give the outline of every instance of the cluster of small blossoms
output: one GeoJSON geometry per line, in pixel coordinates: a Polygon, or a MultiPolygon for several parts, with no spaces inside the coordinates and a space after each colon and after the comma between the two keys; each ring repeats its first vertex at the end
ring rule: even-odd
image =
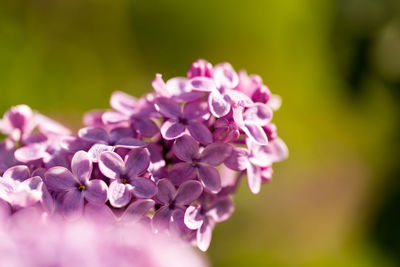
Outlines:
{"type": "Polygon", "coordinates": [[[287,146],[277,135],[276,125],[271,122],[273,112],[281,106],[279,97],[271,94],[258,75],[249,75],[244,71],[236,72],[228,62],[213,66],[205,60],[198,60],[191,65],[186,77],[175,77],[165,82],[158,73],[152,84],[154,91],[140,98],[136,98],[122,92],[114,92],[110,100],[111,110],[90,111],[83,118],[85,126],[75,136],[67,128],[24,105],[15,106],[5,113],[0,124],[0,129],[6,136],[0,145],[0,204],[10,216],[23,209],[35,207],[49,218],[60,217],[70,220],[100,215],[113,224],[144,223],[156,233],[173,233],[204,251],[209,247],[213,229],[217,223],[227,220],[234,210],[233,196],[242,177],[246,176],[249,189],[255,194],[260,191],[261,184],[270,181],[272,174],[272,164],[286,158],[288,154],[287,146]]]}

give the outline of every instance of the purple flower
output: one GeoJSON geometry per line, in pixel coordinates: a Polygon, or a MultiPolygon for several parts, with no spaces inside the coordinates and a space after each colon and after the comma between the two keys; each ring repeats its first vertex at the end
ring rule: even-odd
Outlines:
{"type": "Polygon", "coordinates": [[[31,178],[30,172],[28,167],[23,165],[17,165],[5,171],[2,178],[0,178],[0,198],[7,202],[14,207],[26,207],[31,206],[39,202],[45,212],[52,212],[54,208],[54,202],[51,197],[48,191],[41,178],[35,174],[31,178]]]}
{"type": "Polygon", "coordinates": [[[159,232],[163,230],[168,229],[174,224],[173,218],[175,213],[184,211],[187,208],[184,206],[188,205],[195,200],[201,195],[203,188],[201,184],[197,181],[192,180],[184,182],[179,187],[177,191],[174,185],[167,179],[162,179],[157,182],[158,191],[156,196],[160,203],[161,203],[161,207],[157,210],[152,219],[152,224],[154,231],[159,232]]]}
{"type": "Polygon", "coordinates": [[[13,140],[18,141],[30,135],[35,126],[35,122],[33,118],[34,114],[30,107],[23,105],[18,105],[13,107],[12,107],[4,114],[1,125],[0,131],[10,136],[13,140]]]}
{"type": "Polygon", "coordinates": [[[78,135],[80,138],[88,142],[94,143],[94,145],[90,148],[88,152],[93,162],[98,162],[98,159],[101,153],[105,151],[112,151],[116,148],[121,147],[131,149],[138,148],[146,146],[147,143],[138,139],[132,137],[134,134],[132,130],[128,128],[118,128],[112,129],[109,134],[105,129],[97,127],[87,127],[79,130],[78,135]]]}
{"type": "Polygon", "coordinates": [[[150,119],[152,116],[156,116],[156,114],[153,103],[144,98],[137,99],[127,94],[122,92],[117,91],[112,94],[110,101],[110,105],[118,112],[112,111],[103,112],[102,119],[105,124],[123,124],[127,122],[131,123],[133,128],[138,131],[141,135],[147,137],[151,137],[158,133],[158,128],[154,121],[150,119]]]}
{"type": "Polygon", "coordinates": [[[261,184],[263,180],[263,169],[270,167],[272,163],[284,160],[288,157],[288,149],[285,143],[279,138],[275,138],[275,139],[268,143],[268,145],[262,146],[249,141],[247,143],[249,150],[248,160],[246,165],[247,177],[247,182],[251,192],[255,194],[259,193],[261,184]]]}
{"type": "Polygon", "coordinates": [[[187,76],[189,79],[200,76],[203,77],[207,77],[211,78],[213,69],[212,64],[207,61],[203,59],[198,59],[200,60],[195,61],[190,67],[188,71],[187,76]]]}
{"type": "Polygon", "coordinates": [[[162,78],[161,74],[157,74],[155,79],[153,80],[152,85],[156,92],[158,96],[163,97],[172,98],[177,101],[185,101],[187,102],[195,100],[202,97],[204,93],[197,91],[192,91],[190,85],[189,87],[188,79],[183,77],[175,77],[168,80],[165,84],[162,78]]]}
{"type": "Polygon", "coordinates": [[[249,106],[253,103],[251,99],[244,94],[236,90],[232,90],[238,85],[239,80],[237,74],[229,63],[223,63],[214,67],[213,74],[213,79],[205,77],[194,77],[189,82],[192,89],[199,91],[210,92],[208,99],[208,102],[211,113],[218,118],[225,116],[229,113],[233,104],[241,103],[242,105],[249,106]]]}
{"type": "Polygon", "coordinates": [[[131,198],[131,194],[139,198],[150,198],[156,194],[157,190],[155,183],[149,179],[144,177],[140,177],[140,175],[147,171],[150,161],[148,149],[135,149],[126,156],[125,161],[116,153],[109,151],[101,153],[99,160],[99,167],[101,172],[107,177],[113,180],[109,187],[109,198],[110,202],[113,207],[122,207],[128,204],[131,198]]]}
{"type": "Polygon", "coordinates": [[[184,223],[188,228],[193,230],[197,230],[196,237],[197,241],[197,245],[201,251],[206,251],[210,244],[212,236],[212,232],[214,227],[216,223],[222,222],[226,220],[230,217],[234,210],[233,203],[230,197],[226,196],[222,196],[214,200],[209,203],[204,203],[201,205],[195,205],[189,206],[186,210],[184,217],[184,223]]]}
{"type": "Polygon", "coordinates": [[[188,130],[192,137],[203,144],[210,144],[212,141],[212,135],[209,129],[204,125],[203,121],[208,119],[210,115],[208,111],[207,103],[200,100],[187,103],[183,109],[178,103],[171,99],[163,97],[156,98],[155,105],[156,109],[164,116],[168,119],[161,127],[161,135],[167,140],[172,140],[180,137],[184,135],[186,130],[188,130]]]}
{"type": "Polygon", "coordinates": [[[206,189],[214,193],[218,193],[221,188],[221,179],[218,171],[215,167],[223,163],[230,154],[232,149],[231,145],[220,143],[214,143],[207,146],[201,152],[198,144],[191,136],[185,135],[175,141],[174,150],[175,155],[184,162],[175,164],[170,171],[170,176],[172,183],[179,184],[186,180],[191,180],[197,177],[206,189]]]}
{"type": "Polygon", "coordinates": [[[257,103],[246,109],[243,113],[244,107],[239,107],[233,111],[233,118],[237,126],[254,142],[261,145],[265,145],[268,143],[268,139],[263,127],[269,123],[272,118],[272,110],[265,104],[257,103]]]}
{"type": "Polygon", "coordinates": [[[71,168],[72,172],[64,167],[54,167],[49,169],[45,174],[45,181],[51,191],[62,193],[62,209],[65,216],[72,218],[80,216],[83,211],[84,205],[84,200],[94,203],[101,204],[105,203],[107,200],[107,186],[104,181],[97,179],[90,180],[92,169],[92,163],[87,152],[79,151],[72,157],[71,168]]]}

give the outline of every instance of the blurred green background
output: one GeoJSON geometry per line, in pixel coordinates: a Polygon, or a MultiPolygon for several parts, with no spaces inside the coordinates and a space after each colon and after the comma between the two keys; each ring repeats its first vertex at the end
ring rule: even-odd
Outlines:
{"type": "Polygon", "coordinates": [[[149,1],[5,0],[0,4],[0,114],[13,105],[24,103],[62,122],[73,129],[80,128],[83,111],[107,108],[110,94],[115,90],[122,90],[137,96],[151,90],[151,82],[158,71],[166,78],[184,74],[195,59],[204,58],[214,63],[229,61],[238,70],[244,68],[250,73],[259,73],[273,92],[282,96],[284,105],[274,118],[279,134],[289,145],[290,159],[276,165],[273,181],[264,187],[259,195],[252,195],[243,183],[235,200],[236,211],[230,220],[217,226],[208,256],[213,266],[400,266],[400,2],[396,0],[350,0],[210,1],[149,1]]]}

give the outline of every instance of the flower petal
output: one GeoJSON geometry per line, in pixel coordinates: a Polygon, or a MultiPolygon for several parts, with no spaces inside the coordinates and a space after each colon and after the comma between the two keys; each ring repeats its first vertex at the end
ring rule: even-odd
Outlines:
{"type": "Polygon", "coordinates": [[[213,167],[205,165],[200,165],[198,169],[198,175],[199,179],[202,183],[206,189],[213,193],[218,193],[221,189],[221,179],[219,173],[217,169],[213,167]]]}
{"type": "Polygon", "coordinates": [[[169,179],[165,178],[160,180],[157,183],[158,192],[157,193],[157,199],[161,202],[165,204],[167,204],[172,200],[173,200],[176,194],[176,190],[174,185],[173,185],[169,179]]]}
{"type": "Polygon", "coordinates": [[[189,80],[189,87],[193,90],[200,91],[209,92],[213,91],[217,89],[216,85],[213,79],[205,77],[203,77],[197,76],[199,77],[195,77],[189,80]]]}
{"type": "Polygon", "coordinates": [[[157,134],[159,130],[157,125],[153,120],[146,118],[135,118],[135,120],[133,122],[133,126],[142,136],[147,137],[152,137],[156,134],[157,134]]]}
{"type": "Polygon", "coordinates": [[[192,180],[196,177],[197,171],[196,173],[196,168],[193,167],[191,163],[182,162],[180,163],[174,164],[169,171],[169,177],[171,181],[174,185],[179,185],[183,183],[185,181],[192,180]]]}
{"type": "Polygon", "coordinates": [[[183,77],[176,77],[169,79],[166,83],[166,88],[170,94],[170,96],[178,96],[190,90],[188,87],[188,79],[183,77]]]}
{"type": "Polygon", "coordinates": [[[118,111],[123,113],[126,114],[130,114],[135,110],[136,104],[137,99],[134,97],[130,95],[120,91],[116,91],[111,95],[110,102],[111,107],[118,111]]]}
{"type": "Polygon", "coordinates": [[[197,245],[201,251],[205,252],[208,249],[211,242],[212,237],[212,233],[214,226],[215,223],[211,222],[210,220],[206,220],[202,225],[197,231],[197,245]]]}
{"type": "Polygon", "coordinates": [[[72,172],[81,183],[85,182],[89,180],[92,172],[92,167],[93,169],[92,163],[87,152],[83,151],[77,151],[72,158],[71,167],[72,172]]]}
{"type": "Polygon", "coordinates": [[[201,213],[201,207],[200,205],[197,205],[193,206],[189,206],[186,210],[184,220],[185,225],[190,229],[194,230],[198,229],[202,226],[204,218],[204,217],[201,213]]]}
{"type": "Polygon", "coordinates": [[[214,201],[209,209],[208,208],[207,215],[209,216],[216,222],[221,222],[227,220],[232,214],[234,210],[234,206],[231,198],[227,196],[226,196],[218,198],[216,201],[214,201]]]}
{"type": "Polygon", "coordinates": [[[9,178],[20,181],[22,182],[30,177],[30,172],[28,167],[24,165],[17,165],[6,170],[3,175],[3,178],[9,178]]]}
{"type": "Polygon", "coordinates": [[[216,65],[214,68],[213,74],[214,80],[217,86],[217,88],[230,89],[234,88],[238,85],[239,81],[239,78],[237,74],[233,68],[229,63],[223,63],[216,65]]]}
{"type": "Polygon", "coordinates": [[[192,137],[188,135],[183,135],[183,136],[175,140],[175,142],[173,148],[174,153],[180,160],[185,161],[192,161],[197,155],[199,150],[199,146],[197,141],[192,137]]]}
{"type": "Polygon", "coordinates": [[[208,100],[209,107],[211,112],[215,117],[219,118],[224,116],[228,114],[231,108],[231,98],[227,95],[223,95],[218,91],[214,91],[210,93],[208,100]]]}
{"type": "Polygon", "coordinates": [[[241,129],[251,140],[260,145],[267,145],[268,143],[268,139],[265,133],[265,132],[261,126],[259,126],[251,124],[245,124],[241,129]]]}
{"type": "Polygon", "coordinates": [[[183,135],[185,131],[186,127],[182,124],[178,122],[178,121],[174,119],[170,119],[170,120],[165,121],[161,127],[161,134],[164,139],[168,140],[172,140],[177,138],[183,135]]]}
{"type": "Polygon", "coordinates": [[[47,146],[45,142],[41,143],[37,143],[28,145],[20,148],[15,151],[14,155],[17,160],[21,162],[25,163],[36,160],[41,159],[46,156],[46,150],[47,146]]]}
{"type": "Polygon", "coordinates": [[[101,153],[108,151],[114,151],[114,147],[109,145],[101,144],[95,144],[89,149],[88,154],[91,161],[97,163],[99,160],[101,153]]]}
{"type": "Polygon", "coordinates": [[[164,206],[157,210],[152,218],[151,224],[154,232],[159,233],[165,231],[169,229],[169,223],[170,223],[173,210],[170,210],[168,206],[164,206]]]}
{"type": "Polygon", "coordinates": [[[103,204],[107,201],[107,197],[108,189],[106,183],[103,181],[98,179],[94,179],[86,183],[86,189],[84,192],[84,197],[85,197],[87,201],[92,202],[99,204],[103,204]]]}
{"type": "Polygon", "coordinates": [[[109,141],[109,136],[107,132],[107,131],[102,128],[94,127],[87,127],[80,129],[78,133],[78,136],[83,139],[90,142],[97,142],[108,143],[109,141]]]}
{"type": "Polygon", "coordinates": [[[124,171],[124,163],[122,159],[119,155],[114,152],[108,151],[101,153],[99,159],[99,168],[102,173],[107,177],[111,179],[115,179],[120,178],[124,171]]]}
{"type": "Polygon", "coordinates": [[[176,204],[184,205],[188,205],[189,204],[198,198],[201,194],[203,190],[203,188],[200,182],[194,180],[190,180],[181,184],[178,189],[176,193],[175,200],[176,204]]]}
{"type": "Polygon", "coordinates": [[[121,217],[121,222],[128,224],[135,223],[142,219],[151,208],[153,208],[155,203],[154,200],[148,199],[138,199],[128,206],[127,208],[121,217]]]}
{"type": "Polygon", "coordinates": [[[73,220],[71,219],[76,219],[81,216],[83,212],[84,202],[83,194],[78,190],[69,190],[64,196],[62,200],[62,207],[64,216],[68,219],[73,220]]]}
{"type": "Polygon", "coordinates": [[[236,171],[242,171],[246,169],[248,161],[249,153],[247,149],[239,147],[234,147],[230,156],[225,160],[224,164],[229,168],[236,171]]]}
{"type": "Polygon", "coordinates": [[[184,117],[188,120],[207,120],[210,116],[209,110],[207,102],[200,99],[195,101],[187,103],[184,107],[183,114],[184,117]]]}
{"type": "Polygon", "coordinates": [[[148,144],[144,141],[142,141],[138,139],[127,137],[129,138],[123,138],[118,141],[115,145],[115,147],[122,147],[130,149],[140,148],[145,146],[148,144]]]}
{"type": "Polygon", "coordinates": [[[63,167],[53,167],[48,170],[45,174],[45,180],[46,184],[50,190],[54,191],[59,192],[65,191],[74,188],[79,183],[78,181],[72,173],[67,169],[63,167]]]}
{"type": "Polygon", "coordinates": [[[256,194],[260,192],[261,182],[262,181],[261,176],[261,168],[250,163],[249,163],[247,167],[247,181],[250,191],[254,194],[256,194]]]}
{"type": "Polygon", "coordinates": [[[141,149],[136,149],[131,151],[127,156],[125,159],[125,173],[130,177],[135,177],[140,174],[144,173],[148,168],[150,163],[150,154],[148,150],[144,148],[139,148],[141,149]]]}
{"type": "Polygon", "coordinates": [[[208,144],[212,143],[213,139],[212,133],[210,131],[205,125],[201,122],[190,121],[187,127],[192,137],[204,145],[208,145],[208,144]]]}
{"type": "Polygon", "coordinates": [[[111,111],[107,111],[102,114],[102,122],[107,125],[112,124],[116,124],[130,120],[130,116],[126,114],[120,113],[122,112],[111,111]]]}
{"type": "Polygon", "coordinates": [[[201,154],[200,159],[201,162],[214,166],[217,166],[223,163],[230,155],[232,151],[232,146],[227,144],[221,143],[214,143],[205,147],[201,154]]]}
{"type": "Polygon", "coordinates": [[[157,192],[157,187],[154,182],[147,178],[139,177],[135,179],[134,178],[131,182],[132,187],[133,185],[132,192],[137,198],[150,198],[154,196],[157,192]]]}
{"type": "Polygon", "coordinates": [[[120,208],[128,204],[131,198],[131,194],[127,186],[117,181],[113,181],[109,186],[108,193],[108,198],[110,202],[110,203],[113,207],[120,208]]]}
{"type": "Polygon", "coordinates": [[[155,108],[164,116],[168,118],[179,118],[182,114],[182,109],[180,105],[176,102],[170,98],[162,97],[160,97],[155,100],[155,108]]]}
{"type": "Polygon", "coordinates": [[[272,111],[267,105],[261,103],[257,103],[252,107],[247,109],[244,114],[243,118],[246,124],[254,124],[260,126],[264,126],[268,124],[271,121],[273,112],[272,111]]]}
{"type": "Polygon", "coordinates": [[[154,80],[152,82],[152,86],[156,93],[161,96],[166,97],[170,97],[172,96],[170,92],[168,91],[165,83],[163,79],[161,74],[156,74],[156,76],[154,80]]]}

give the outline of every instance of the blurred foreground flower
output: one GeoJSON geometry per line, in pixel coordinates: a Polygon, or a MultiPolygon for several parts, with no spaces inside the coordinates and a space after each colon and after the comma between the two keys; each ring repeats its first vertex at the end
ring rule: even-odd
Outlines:
{"type": "MultiPolygon", "coordinates": [[[[113,225],[129,225],[133,227],[141,222],[155,233],[177,236],[205,251],[210,245],[213,229],[217,223],[227,220],[234,211],[233,197],[242,177],[246,174],[248,187],[252,193],[259,193],[262,184],[271,180],[273,163],[283,160],[288,156],[288,150],[284,142],[278,137],[276,125],[271,122],[273,112],[280,107],[280,98],[272,94],[258,75],[248,75],[244,70],[237,73],[228,62],[214,66],[204,60],[198,60],[192,64],[186,77],[176,77],[164,82],[161,75],[157,74],[153,82],[154,91],[140,98],[136,98],[122,92],[113,93],[110,100],[112,110],[94,111],[83,116],[85,125],[75,136],[65,127],[24,105],[15,106],[5,113],[0,123],[0,131],[7,136],[0,144],[0,198],[5,219],[35,207],[46,219],[48,227],[55,228],[58,224],[69,233],[76,227],[91,227],[89,223],[67,226],[60,219],[81,221],[81,217],[100,217],[113,225]]],[[[85,243],[86,233],[103,232],[97,225],[91,231],[76,231],[85,243]]],[[[133,230],[127,230],[126,238],[135,238],[133,230]]],[[[115,226],[112,231],[123,231],[115,226]]],[[[46,225],[39,225],[43,231],[46,225]]],[[[22,253],[20,248],[15,253],[22,253]]]]}

